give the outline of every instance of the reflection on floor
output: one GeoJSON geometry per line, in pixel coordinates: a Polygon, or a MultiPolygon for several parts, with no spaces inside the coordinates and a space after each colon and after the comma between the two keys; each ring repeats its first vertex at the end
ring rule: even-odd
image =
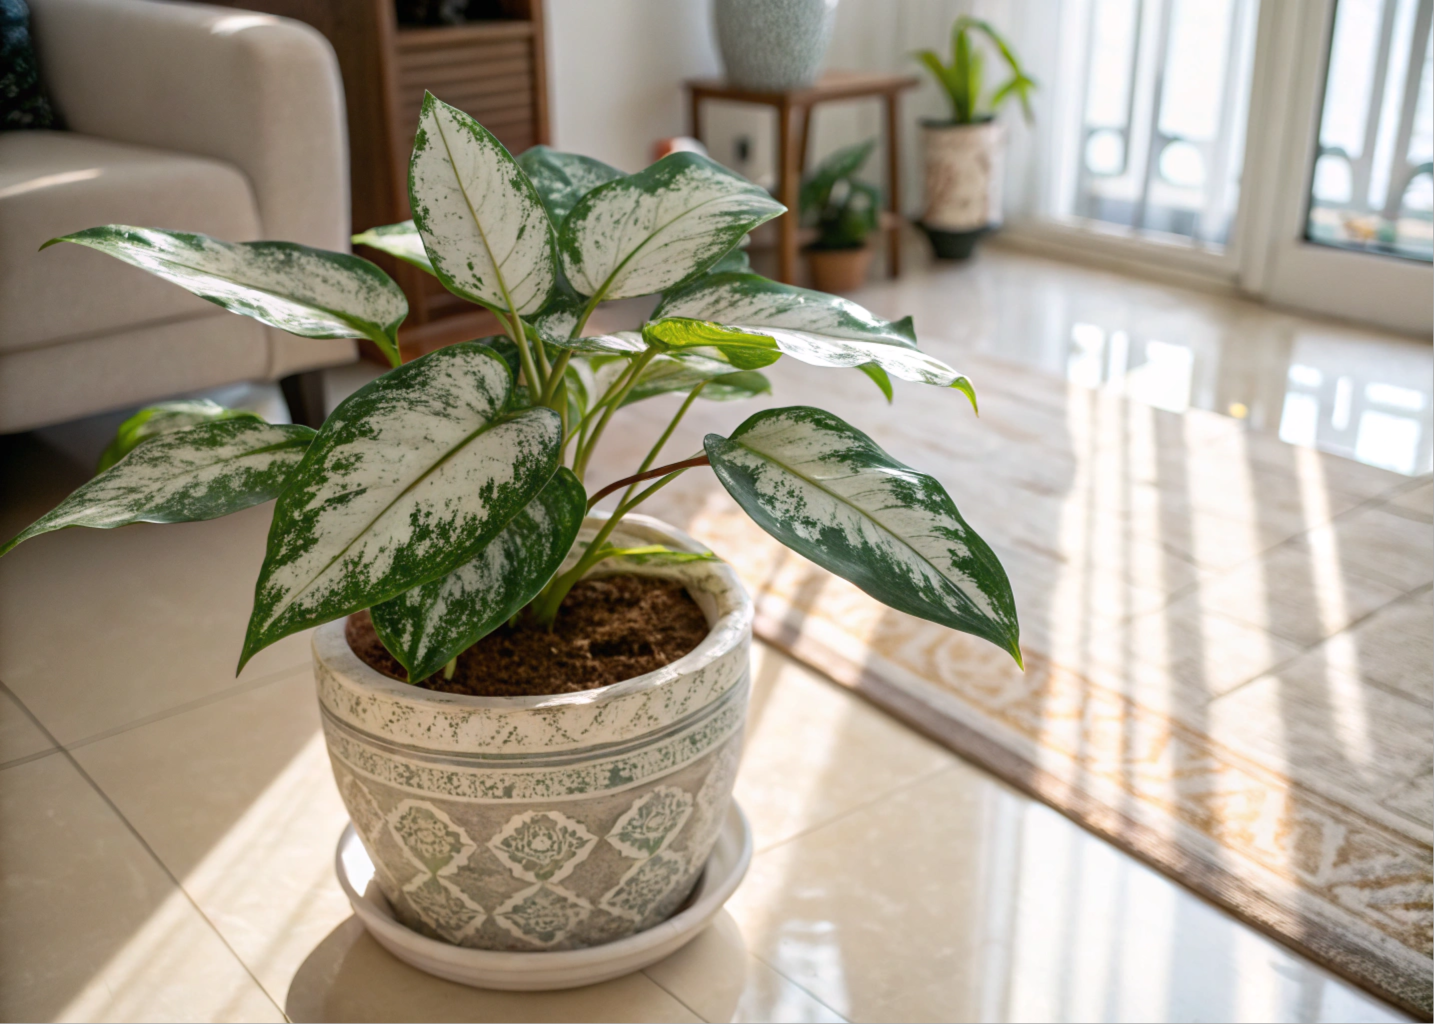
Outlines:
{"type": "Polygon", "coordinates": [[[1290,444],[1314,447],[1406,474],[1428,473],[1434,466],[1434,354],[1428,342],[1279,312],[1246,300],[1205,295],[991,248],[972,266],[936,269],[871,286],[860,295],[864,304],[887,316],[913,314],[924,348],[940,342],[1040,367],[1082,385],[1112,389],[1148,404],[1173,411],[1199,407],[1246,420],[1252,429],[1276,431],[1290,444]]]}
{"type": "MultiPolygon", "coordinates": [[[[345,820],[325,756],[303,634],[262,652],[237,680],[231,675],[268,523],[263,507],[210,523],[57,533],[20,547],[0,565],[0,1016],[6,1019],[485,1020],[1398,1020],[1402,1017],[774,651],[758,646],[750,733],[737,793],[758,835],[753,871],[716,925],[692,946],[640,975],[569,993],[523,995],[480,992],[426,978],[391,959],[355,925],[332,874],[333,845],[345,820]]],[[[862,299],[883,313],[910,312],[945,357],[966,346],[1042,361],[1065,374],[1072,364],[1072,325],[1093,324],[1104,333],[1108,369],[1112,337],[1125,332],[1124,367],[1167,366],[1134,376],[1145,400],[1242,403],[1248,418],[1273,429],[1288,414],[1285,393],[1296,346],[1290,318],[1240,309],[1219,319],[1206,299],[1090,274],[1053,265],[992,252],[978,264],[872,288],[862,299]],[[1167,369],[1182,363],[1150,342],[1190,349],[1188,385],[1167,369]],[[1036,290],[1019,314],[1000,311],[1023,278],[1036,290]]],[[[1429,348],[1384,338],[1363,349],[1338,330],[1347,355],[1300,355],[1334,390],[1319,393],[1318,423],[1332,416],[1342,376],[1356,450],[1370,382],[1422,389],[1414,470],[1429,453],[1429,348]],[[1375,371],[1351,356],[1380,349],[1424,370],[1375,371]]],[[[67,433],[71,462],[44,436],[0,441],[0,471],[9,482],[0,527],[7,537],[85,475],[90,460],[79,428],[67,433]]],[[[333,398],[368,376],[362,367],[332,376],[333,398]]]]}

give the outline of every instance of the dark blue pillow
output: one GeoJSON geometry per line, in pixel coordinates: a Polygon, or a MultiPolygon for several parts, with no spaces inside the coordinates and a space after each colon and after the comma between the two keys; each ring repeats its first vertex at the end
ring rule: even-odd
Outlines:
{"type": "Polygon", "coordinates": [[[29,30],[30,14],[25,0],[0,0],[0,130],[63,128],[62,123],[40,80],[37,61],[29,30]]]}

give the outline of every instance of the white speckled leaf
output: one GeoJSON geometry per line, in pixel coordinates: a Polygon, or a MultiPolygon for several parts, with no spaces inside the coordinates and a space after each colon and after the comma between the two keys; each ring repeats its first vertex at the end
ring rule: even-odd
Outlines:
{"type": "Polygon", "coordinates": [[[548,482],[558,466],[562,425],[558,413],[546,408],[509,409],[514,378],[504,360],[488,346],[469,342],[442,348],[385,374],[344,400],[324,424],[277,504],[241,662],[283,636],[385,601],[413,587],[443,576],[468,560],[504,528],[548,482]]]}
{"type": "Polygon", "coordinates": [[[704,445],[714,471],[730,494],[764,530],[793,550],[846,579],[889,607],[985,638],[1008,651],[1020,662],[1019,631],[1014,601],[1006,574],[993,552],[962,518],[941,483],[892,459],[865,434],[823,410],[800,406],[763,411],[749,418],[727,438],[709,433],[704,445]]]}
{"type": "Polygon", "coordinates": [[[356,245],[364,245],[386,253],[432,274],[435,272],[413,219],[401,222],[373,228],[351,236],[351,242],[356,245]]]}
{"type": "Polygon", "coordinates": [[[554,283],[556,258],[552,226],[532,183],[500,142],[470,116],[426,93],[410,164],[409,193],[415,222],[436,275],[451,292],[496,310],[530,314],[544,307],[554,283]]]}
{"type": "Polygon", "coordinates": [[[97,473],[108,469],[140,444],[154,437],[210,422],[231,419],[251,419],[263,422],[262,417],[252,411],[228,409],[208,399],[190,399],[161,403],[143,408],[122,422],[116,431],[116,435],[101,455],[96,468],[97,473]]]}
{"type": "Polygon", "coordinates": [[[857,304],[838,297],[775,282],[753,273],[711,274],[667,295],[654,312],[653,319],[680,318],[714,321],[739,331],[770,336],[782,353],[809,364],[838,367],[858,367],[869,362],[902,379],[958,388],[975,404],[974,392],[967,378],[943,362],[917,350],[910,318],[895,322],[882,320],[857,304]]]}
{"type": "Polygon", "coordinates": [[[293,425],[271,425],[254,417],[207,422],[148,439],[109,468],[79,487],[60,504],[2,547],[0,554],[37,535],[71,527],[108,529],[140,522],[171,523],[215,519],[277,497],[315,435],[311,428],[293,425]]]}
{"type": "Polygon", "coordinates": [[[564,220],[559,245],[567,277],[579,293],[608,300],[660,292],[703,272],[732,249],[749,230],[786,210],[762,189],[697,153],[673,153],[642,171],[605,184],[584,196],[564,220]]]}
{"type": "Polygon", "coordinates": [[[647,347],[640,331],[621,331],[608,334],[583,337],[572,339],[567,338],[555,339],[551,343],[585,353],[629,356],[644,352],[647,347]]]}
{"type": "Polygon", "coordinates": [[[410,680],[423,680],[523,608],[550,581],[574,543],[586,512],[586,491],[571,470],[563,467],[519,514],[472,559],[441,578],[412,589],[371,609],[374,626],[383,644],[407,670],[410,680]]]}
{"type": "Polygon", "coordinates": [[[84,245],[144,269],[232,312],[247,315],[292,334],[313,338],[365,337],[375,342],[396,365],[398,358],[396,333],[409,308],[401,290],[379,267],[356,256],[285,242],[227,243],[204,235],[108,224],[50,240],[44,247],[63,241],[84,245]]]}
{"type": "Polygon", "coordinates": [[[593,158],[552,149],[543,145],[535,145],[517,157],[517,161],[532,182],[554,225],[559,226],[579,200],[594,188],[623,176],[623,172],[593,158]]]}

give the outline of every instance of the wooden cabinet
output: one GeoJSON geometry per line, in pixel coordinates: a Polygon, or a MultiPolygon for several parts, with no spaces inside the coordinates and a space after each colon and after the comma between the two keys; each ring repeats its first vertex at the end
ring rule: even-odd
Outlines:
{"type": "MultiPolygon", "coordinates": [[[[409,219],[407,169],[425,89],[475,117],[515,154],[548,140],[548,123],[542,0],[500,0],[501,19],[448,27],[410,27],[397,25],[393,0],[220,0],[224,5],[290,17],[314,26],[327,37],[336,51],[345,88],[350,146],[353,231],[409,219]]],[[[465,339],[499,332],[495,317],[450,294],[430,275],[369,249],[359,253],[381,265],[400,283],[409,299],[410,313],[400,333],[400,343],[407,358],[465,339]]]]}

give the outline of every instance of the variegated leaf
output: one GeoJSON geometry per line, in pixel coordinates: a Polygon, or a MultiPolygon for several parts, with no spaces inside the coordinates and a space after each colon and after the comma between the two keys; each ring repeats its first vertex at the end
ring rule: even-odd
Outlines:
{"type": "Polygon", "coordinates": [[[565,338],[553,341],[554,344],[588,354],[629,356],[644,352],[647,347],[640,331],[621,331],[608,334],[582,337],[571,339],[565,338]]]}
{"type": "Polygon", "coordinates": [[[349,397],[329,416],[277,505],[241,661],[287,634],[384,602],[413,587],[441,577],[468,561],[509,523],[547,483],[557,468],[562,427],[558,413],[544,407],[509,409],[514,378],[502,358],[487,346],[469,342],[442,348],[383,375],[349,397]]]}
{"type": "Polygon", "coordinates": [[[584,196],[563,222],[559,245],[568,279],[579,293],[608,300],[660,292],[703,272],[732,249],[749,230],[786,210],[762,189],[697,153],[673,153],[642,171],[607,183],[584,196]]]}
{"type": "Polygon", "coordinates": [[[559,226],[579,200],[594,188],[623,176],[623,172],[593,158],[552,149],[543,145],[535,145],[517,157],[517,161],[532,182],[554,225],[559,226]]]}
{"type": "Polygon", "coordinates": [[[141,409],[122,423],[117,429],[115,437],[101,455],[96,469],[97,473],[108,469],[140,444],[154,437],[208,422],[229,419],[250,419],[262,422],[262,418],[252,411],[228,409],[208,399],[195,399],[161,403],[141,409]]]}
{"type": "Polygon", "coordinates": [[[781,352],[813,365],[854,368],[870,362],[902,379],[958,388],[975,404],[974,392],[968,379],[945,363],[917,350],[910,318],[894,322],[882,320],[860,306],[842,298],[775,282],[754,274],[711,274],[667,295],[654,312],[653,319],[684,318],[716,322],[743,333],[769,336],[781,352]]]}
{"type": "Polygon", "coordinates": [[[498,533],[475,557],[443,577],[414,588],[371,609],[374,626],[383,644],[407,670],[411,681],[424,679],[519,611],[541,591],[559,567],[575,541],[586,512],[586,491],[571,470],[560,468],[541,492],[498,533]]]}
{"type": "Polygon", "coordinates": [[[254,417],[207,422],[152,438],[77,489],[59,505],[0,548],[1,555],[27,539],[52,531],[72,527],[108,529],[140,522],[167,523],[209,520],[276,498],[316,434],[311,428],[293,425],[271,425],[254,417]]]}
{"type": "MultiPolygon", "coordinates": [[[[754,371],[734,371],[731,363],[696,354],[682,353],[675,355],[657,355],[643,368],[636,383],[623,401],[624,406],[663,394],[688,391],[700,383],[707,382],[702,396],[715,400],[734,400],[771,392],[771,386],[766,377],[754,371]]],[[[588,363],[593,369],[593,391],[598,395],[604,395],[628,366],[627,359],[597,356],[588,363]]]]}
{"type": "Polygon", "coordinates": [[[988,639],[1021,660],[1015,603],[1005,571],[990,548],[965,522],[940,482],[891,458],[871,438],[827,412],[809,407],[788,407],[756,413],[726,438],[710,433],[704,443],[711,465],[728,492],[764,530],[793,550],[846,579],[889,607],[988,639]]]}
{"type": "Polygon", "coordinates": [[[356,245],[364,245],[386,253],[421,269],[430,274],[436,273],[423,245],[422,238],[413,220],[373,228],[351,236],[351,242],[356,245]]]}
{"type": "Polygon", "coordinates": [[[661,545],[645,545],[640,547],[622,548],[608,546],[602,550],[605,558],[620,558],[637,565],[646,566],[659,566],[689,564],[693,562],[713,562],[721,560],[712,552],[695,552],[674,550],[661,545]]]}
{"type": "Polygon", "coordinates": [[[289,333],[310,338],[369,338],[394,362],[398,364],[397,329],[409,311],[402,291],[379,267],[356,256],[285,242],[229,243],[198,234],[108,224],[47,241],[42,249],[62,241],[85,245],[142,268],[232,312],[247,315],[289,333]]]}
{"type": "Polygon", "coordinates": [[[409,195],[415,222],[437,277],[455,294],[498,311],[511,311],[524,315],[538,312],[547,302],[554,283],[556,260],[553,233],[546,213],[531,182],[500,142],[470,116],[426,93],[410,164],[409,195]]]}

